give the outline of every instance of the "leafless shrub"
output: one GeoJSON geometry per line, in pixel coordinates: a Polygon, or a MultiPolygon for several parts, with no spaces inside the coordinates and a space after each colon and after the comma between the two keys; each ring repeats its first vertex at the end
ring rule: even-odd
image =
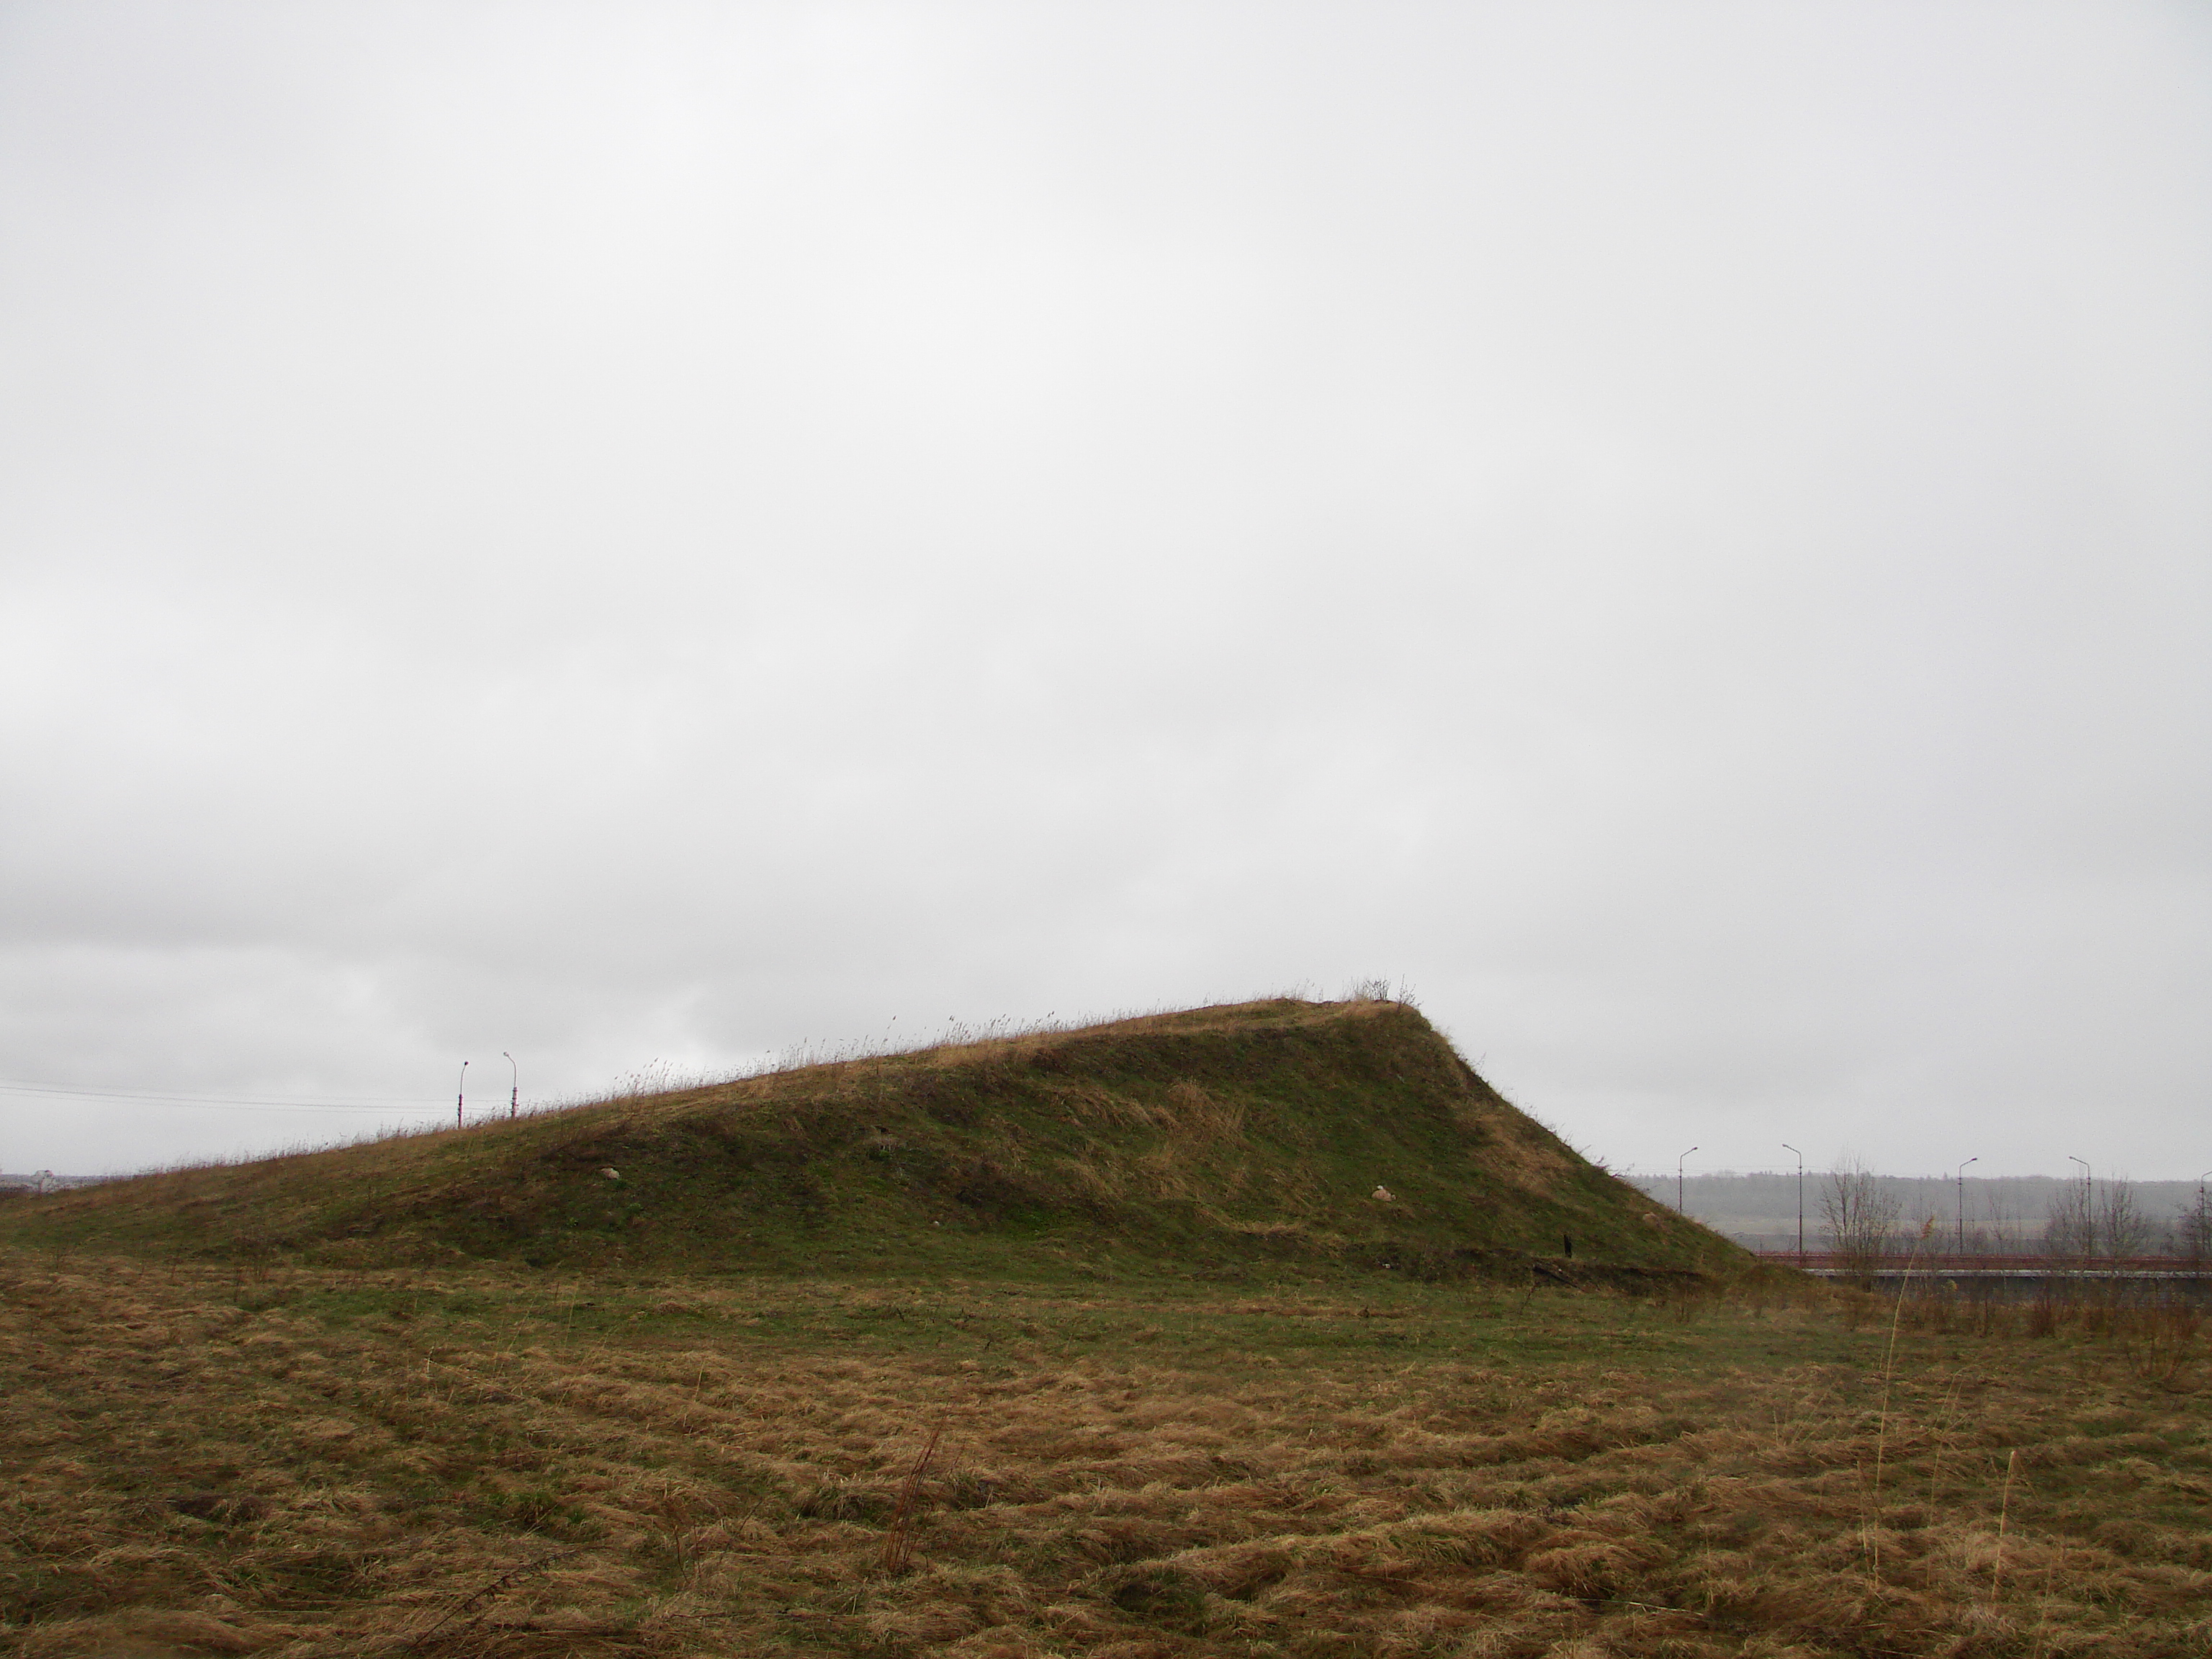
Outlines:
{"type": "Polygon", "coordinates": [[[2203,1356],[2203,1317],[2200,1310],[2177,1302],[2166,1302],[2132,1311],[2134,1316],[2124,1322],[2120,1344],[2132,1372],[2140,1378],[2168,1387],[2174,1386],[2191,1363],[2203,1356]]]}
{"type": "Polygon", "coordinates": [[[2123,1178],[2100,1183],[2094,1213],[2094,1237],[2099,1252],[2106,1257],[2117,1260],[2135,1257],[2146,1252],[2152,1228],[2132,1182],[2123,1178]]]}
{"type": "Polygon", "coordinates": [[[2048,1254],[2081,1261],[2130,1258],[2146,1252],[2153,1229],[2133,1183],[2124,1178],[2100,1182],[2086,1177],[2065,1184],[2053,1200],[2045,1226],[2045,1246],[2048,1254]]]}
{"type": "Polygon", "coordinates": [[[1830,1250],[1842,1260],[1843,1267],[1862,1282],[1869,1281],[1892,1246],[1902,1200],[1860,1161],[1847,1158],[1829,1174],[1822,1189],[1820,1201],[1830,1250]]]}
{"type": "Polygon", "coordinates": [[[2177,1224],[2176,1237],[2178,1253],[2193,1265],[2200,1265],[2212,1258],[2212,1199],[2201,1186],[2191,1206],[2183,1212],[2177,1224]]]}
{"type": "Polygon", "coordinates": [[[2025,1324],[2026,1334],[2032,1338],[2050,1338],[2057,1333],[2063,1306],[2057,1293],[2047,1283],[2039,1289],[2030,1304],[2025,1324]]]}

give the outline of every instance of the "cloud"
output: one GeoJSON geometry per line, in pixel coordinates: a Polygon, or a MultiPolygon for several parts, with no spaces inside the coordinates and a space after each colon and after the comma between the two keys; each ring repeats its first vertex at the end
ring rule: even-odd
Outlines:
{"type": "MultiPolygon", "coordinates": [[[[27,6],[0,52],[0,210],[19,230],[0,275],[0,766],[5,769],[0,1076],[136,1091],[442,1100],[459,1060],[514,1048],[548,1097],[598,1087],[654,1057],[703,1069],[913,1020],[1104,1010],[1399,973],[1515,1096],[1616,1163],[1658,1164],[1692,1140],[1745,1167],[1831,1125],[1885,1168],[1934,1168],[1996,1122],[2021,1169],[2057,1167],[2087,1117],[2139,1175],[2183,1170],[2206,1037],[2209,442],[2205,34],[2178,9],[1493,13],[1173,8],[1086,19],[988,7],[255,11],[27,6]]],[[[307,1132],[258,1119],[1,1101],[11,1165],[148,1162],[307,1132]]]]}

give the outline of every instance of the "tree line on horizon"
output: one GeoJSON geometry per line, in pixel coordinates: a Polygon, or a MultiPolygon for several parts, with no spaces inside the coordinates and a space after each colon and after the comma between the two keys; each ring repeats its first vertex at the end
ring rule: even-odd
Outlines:
{"type": "MultiPolygon", "coordinates": [[[[2179,1182],[2154,1185],[2183,1189],[2180,1204],[2170,1210],[2154,1202],[2143,1184],[2126,1178],[1913,1178],[1877,1175],[1856,1160],[1847,1160],[1832,1170],[1805,1173],[1804,1247],[1855,1260],[1873,1261],[1906,1253],[2045,1255],[2085,1262],[2162,1255],[2200,1265],[2212,1260],[2212,1195],[2179,1182]]],[[[1794,1172],[1691,1176],[1684,1210],[1741,1242],[1767,1249],[1790,1248],[1796,1241],[1786,1205],[1798,1182],[1794,1172]]],[[[1638,1183],[1657,1198],[1673,1199],[1672,1177],[1638,1176],[1638,1183]]]]}

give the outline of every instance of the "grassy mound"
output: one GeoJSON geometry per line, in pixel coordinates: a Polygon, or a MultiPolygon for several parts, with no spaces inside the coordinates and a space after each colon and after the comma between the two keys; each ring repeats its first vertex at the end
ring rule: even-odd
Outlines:
{"type": "Polygon", "coordinates": [[[799,1069],[713,1086],[610,1100],[542,1116],[265,1160],[141,1176],[0,1210],[0,1241],[239,1261],[283,1258],[354,1266],[499,1259],[567,1268],[960,1270],[1177,1264],[1200,1272],[1270,1258],[1438,1276],[1486,1271],[1587,1281],[1745,1268],[1745,1253],[1595,1166],[1492,1090],[1414,1009],[1397,1003],[1277,1001],[1218,1007],[799,1069]]]}

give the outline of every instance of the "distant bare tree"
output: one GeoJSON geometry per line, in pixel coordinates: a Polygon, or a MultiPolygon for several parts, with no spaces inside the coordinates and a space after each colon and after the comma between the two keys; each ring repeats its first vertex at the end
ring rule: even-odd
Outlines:
{"type": "Polygon", "coordinates": [[[1980,1217],[1969,1224],[1968,1252],[1978,1255],[2018,1254],[2022,1249],[2022,1218],[2006,1198],[2002,1187],[1992,1182],[1983,1195],[1980,1217]]]}
{"type": "Polygon", "coordinates": [[[2175,1233],[2178,1253],[2195,1265],[2201,1265],[2212,1257],[2212,1200],[2201,1188],[2193,1202],[2179,1218],[2175,1233]]]}
{"type": "Polygon", "coordinates": [[[2095,1243],[2099,1255],[2115,1259],[2138,1256],[2147,1252],[2152,1226],[2131,1182],[2123,1179],[2100,1184],[2094,1207],[2095,1243]]]}
{"type": "Polygon", "coordinates": [[[2044,1232],[2045,1249],[2050,1255],[2085,1260],[2094,1255],[2098,1240],[2097,1206],[2092,1183],[2087,1178],[2067,1182],[2056,1194],[2047,1212],[2044,1232]]]}
{"type": "Polygon", "coordinates": [[[2050,1208],[2045,1229],[2045,1247],[2051,1255],[2081,1260],[2125,1258],[2144,1254],[2149,1244],[2153,1226],[2132,1182],[2124,1179],[2098,1182],[2085,1178],[2063,1186],[2050,1208]]]}
{"type": "Polygon", "coordinates": [[[1901,1200],[1858,1160],[1846,1160],[1827,1176],[1820,1200],[1829,1247],[1846,1270],[1861,1278],[1870,1275],[1890,1247],[1901,1207],[1901,1200]]]}

